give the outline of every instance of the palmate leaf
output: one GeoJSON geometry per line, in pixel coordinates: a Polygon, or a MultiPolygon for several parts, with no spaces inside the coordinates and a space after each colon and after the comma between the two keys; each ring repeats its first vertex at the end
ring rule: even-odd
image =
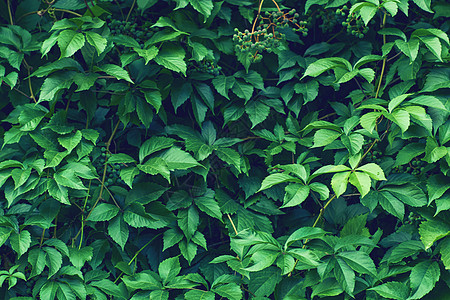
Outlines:
{"type": "Polygon", "coordinates": [[[72,56],[72,55],[83,47],[85,43],[85,37],[83,34],[73,30],[63,30],[58,36],[57,40],[61,53],[61,58],[68,57],[72,56]]]}
{"type": "Polygon", "coordinates": [[[308,196],[310,192],[310,190],[309,186],[301,184],[292,183],[292,184],[287,185],[285,189],[286,193],[283,200],[283,205],[279,208],[283,208],[296,206],[302,203],[308,196]]]}
{"type": "Polygon", "coordinates": [[[352,295],[355,287],[355,273],[342,258],[338,257],[337,256],[334,270],[334,274],[337,280],[343,289],[344,290],[351,295],[352,295]]]}
{"type": "Polygon", "coordinates": [[[129,234],[129,230],[128,226],[124,220],[123,215],[120,214],[116,216],[109,222],[108,229],[108,233],[111,237],[122,249],[123,250],[126,243],[128,239],[129,234]]]}
{"type": "Polygon", "coordinates": [[[10,243],[13,250],[17,253],[19,257],[25,253],[26,253],[29,248],[31,244],[31,236],[30,232],[26,230],[23,230],[18,233],[15,232],[11,233],[10,238],[10,243]]]}
{"type": "Polygon", "coordinates": [[[90,214],[88,219],[87,220],[96,222],[103,221],[108,221],[110,220],[118,214],[119,210],[120,209],[116,206],[111,204],[105,203],[100,203],[94,208],[90,214]]]}
{"type": "Polygon", "coordinates": [[[441,221],[435,220],[428,220],[421,223],[419,229],[420,238],[424,245],[426,249],[430,248],[433,244],[435,242],[440,239],[450,235],[450,225],[441,221]]]}
{"type": "Polygon", "coordinates": [[[388,282],[369,289],[370,290],[372,290],[376,292],[381,296],[390,299],[404,300],[408,298],[409,292],[410,294],[409,288],[405,283],[399,282],[391,281],[393,282],[388,282]]]}
{"type": "Polygon", "coordinates": [[[436,283],[440,277],[440,271],[438,263],[430,260],[418,263],[411,271],[410,276],[410,284],[412,292],[412,296],[409,297],[409,299],[421,299],[433,289],[436,283]]]}
{"type": "Polygon", "coordinates": [[[165,260],[160,263],[158,268],[158,272],[161,278],[164,285],[165,285],[177,276],[181,270],[179,259],[177,256],[176,257],[172,257],[165,260]]]}
{"type": "Polygon", "coordinates": [[[178,225],[185,235],[188,241],[191,239],[197,229],[197,227],[199,224],[199,216],[198,212],[194,206],[192,206],[188,209],[180,210],[178,213],[178,225]]]}
{"type": "Polygon", "coordinates": [[[185,55],[185,51],[179,46],[172,45],[168,44],[164,44],[160,49],[158,55],[154,59],[155,62],[164,67],[170,70],[181,73],[186,76],[186,72],[187,68],[186,62],[184,60],[185,55]]]}
{"type": "Polygon", "coordinates": [[[188,153],[184,151],[177,147],[171,147],[171,148],[162,153],[160,157],[167,163],[169,170],[174,170],[178,169],[185,170],[194,167],[198,166],[202,167],[204,166],[199,163],[188,153]]]}

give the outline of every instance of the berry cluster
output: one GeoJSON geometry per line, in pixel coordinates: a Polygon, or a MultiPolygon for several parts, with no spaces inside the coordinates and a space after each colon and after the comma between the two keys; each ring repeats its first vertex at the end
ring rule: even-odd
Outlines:
{"type": "MultiPolygon", "coordinates": [[[[124,181],[119,177],[121,165],[119,164],[108,164],[107,167],[107,173],[104,184],[108,186],[116,184],[124,184],[124,181]]],[[[111,153],[107,151],[106,147],[101,147],[100,149],[101,153],[99,157],[95,160],[93,164],[96,169],[98,174],[103,175],[104,165],[107,160],[111,155],[111,153]]]]}
{"type": "Polygon", "coordinates": [[[363,38],[365,34],[369,31],[369,29],[364,23],[360,16],[354,13],[352,13],[352,14],[348,16],[346,20],[342,22],[342,26],[347,27],[347,33],[348,33],[355,36],[359,38],[363,38]]]}
{"type": "Polygon", "coordinates": [[[418,226],[420,222],[427,220],[420,215],[413,212],[410,212],[405,223],[408,224],[412,224],[416,226],[418,226]]]}
{"type": "Polygon", "coordinates": [[[334,31],[335,27],[338,25],[342,24],[342,23],[345,19],[346,14],[344,10],[347,10],[346,6],[345,5],[342,9],[338,9],[335,13],[333,11],[329,10],[321,10],[317,12],[317,17],[315,18],[319,18],[321,23],[317,26],[322,30],[323,33],[328,33],[334,31]]]}
{"type": "Polygon", "coordinates": [[[152,30],[148,27],[139,25],[135,20],[129,21],[113,19],[109,14],[106,21],[113,35],[118,35],[120,34],[129,36],[133,38],[141,44],[141,47],[153,34],[152,30]]]}
{"type": "Polygon", "coordinates": [[[198,72],[210,74],[214,76],[216,76],[220,75],[220,71],[222,70],[222,67],[218,66],[216,61],[212,60],[205,59],[200,62],[191,61],[190,64],[190,70],[194,70],[198,72]]]}
{"type": "Polygon", "coordinates": [[[417,159],[416,159],[412,161],[407,165],[394,167],[393,169],[393,173],[410,173],[411,175],[415,175],[415,176],[423,174],[426,171],[425,168],[428,164],[424,161],[417,159]]]}
{"type": "Polygon", "coordinates": [[[378,150],[374,150],[374,151],[368,153],[366,157],[366,159],[368,162],[372,162],[378,164],[380,164],[382,162],[382,158],[383,154],[379,151],[378,150]]]}
{"type": "Polygon", "coordinates": [[[261,61],[262,57],[260,53],[264,51],[271,52],[281,44],[279,43],[285,39],[285,34],[279,32],[279,29],[288,27],[292,25],[294,31],[301,32],[305,37],[309,31],[306,27],[307,22],[299,20],[299,15],[294,8],[288,12],[283,12],[280,10],[276,12],[265,12],[263,16],[258,14],[258,18],[255,22],[251,31],[247,29],[243,32],[240,32],[236,27],[233,37],[233,41],[236,43],[235,48],[238,52],[248,53],[248,57],[252,59],[254,63],[261,61]],[[259,23],[255,30],[256,21],[260,20],[259,23]]]}

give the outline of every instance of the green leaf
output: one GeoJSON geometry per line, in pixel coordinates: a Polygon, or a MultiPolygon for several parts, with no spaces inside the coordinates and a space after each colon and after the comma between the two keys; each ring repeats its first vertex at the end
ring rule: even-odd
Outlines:
{"type": "Polygon", "coordinates": [[[179,106],[180,107],[190,96],[193,90],[191,83],[188,81],[182,81],[180,82],[175,80],[172,86],[171,93],[171,101],[175,111],[176,113],[179,106]]]}
{"type": "Polygon", "coordinates": [[[67,150],[69,153],[80,143],[82,138],[82,134],[81,131],[78,130],[74,133],[70,134],[66,136],[58,137],[58,141],[60,145],[67,149],[67,150]]]}
{"type": "Polygon", "coordinates": [[[192,261],[195,257],[197,253],[198,246],[192,242],[187,242],[186,240],[182,240],[179,244],[180,251],[184,258],[188,261],[189,265],[190,265],[192,261]]]}
{"type": "Polygon", "coordinates": [[[374,163],[369,163],[357,168],[356,170],[362,171],[368,175],[372,178],[376,180],[386,180],[384,173],[380,166],[374,163]]]}
{"type": "Polygon", "coordinates": [[[146,101],[154,107],[156,111],[156,113],[158,113],[162,103],[162,99],[161,94],[159,91],[153,90],[152,91],[148,91],[144,92],[144,94],[146,101]]]}
{"type": "Polygon", "coordinates": [[[116,206],[111,204],[105,203],[100,203],[94,208],[87,219],[87,220],[96,222],[103,221],[108,221],[110,220],[118,214],[119,210],[120,209],[116,206]]]}
{"type": "Polygon", "coordinates": [[[376,292],[381,296],[388,299],[392,299],[403,300],[407,299],[410,292],[408,287],[407,285],[401,282],[397,282],[393,281],[392,282],[388,282],[369,289],[367,290],[372,290],[376,292]]]}
{"type": "Polygon", "coordinates": [[[431,107],[443,110],[448,111],[446,107],[444,105],[437,97],[429,95],[420,95],[408,101],[408,103],[415,104],[431,107]]]}
{"type": "Polygon", "coordinates": [[[336,198],[340,196],[346,191],[350,176],[354,174],[349,171],[347,172],[343,172],[334,174],[332,178],[331,183],[332,188],[336,195],[336,198]]]}
{"type": "Polygon", "coordinates": [[[233,85],[231,89],[239,98],[245,99],[245,103],[250,100],[253,94],[254,88],[252,85],[248,84],[241,80],[235,80],[233,85]]]}
{"type": "Polygon", "coordinates": [[[23,230],[18,233],[15,232],[11,233],[10,238],[10,243],[12,248],[18,255],[18,257],[22,256],[25,252],[26,253],[29,248],[31,244],[31,236],[30,232],[26,230],[23,230]]]}
{"type": "Polygon", "coordinates": [[[185,52],[182,47],[168,44],[164,44],[160,49],[159,54],[153,59],[156,63],[170,70],[181,73],[186,77],[187,66],[185,60],[184,62],[185,52]]]}
{"type": "Polygon", "coordinates": [[[56,61],[45,65],[40,67],[34,72],[29,76],[36,77],[46,77],[50,74],[56,71],[63,70],[69,70],[82,71],[83,69],[81,65],[75,60],[71,58],[63,58],[61,59],[56,61]]]}
{"type": "Polygon", "coordinates": [[[230,148],[218,148],[215,152],[218,158],[230,165],[233,165],[240,174],[241,166],[241,157],[238,152],[230,148]]]}
{"type": "Polygon", "coordinates": [[[410,284],[412,292],[412,296],[409,297],[409,299],[421,299],[433,289],[440,276],[440,271],[438,263],[430,260],[428,261],[421,262],[414,266],[410,274],[410,284]]]}
{"type": "Polygon", "coordinates": [[[325,184],[318,182],[312,182],[314,183],[310,183],[309,186],[311,190],[318,193],[320,197],[321,200],[325,200],[328,199],[330,192],[328,188],[325,184]]]}
{"type": "Polygon", "coordinates": [[[178,256],[174,257],[172,257],[167,259],[163,261],[159,264],[158,271],[161,277],[163,284],[164,285],[165,285],[177,276],[181,270],[181,269],[178,256]]]}
{"type": "Polygon", "coordinates": [[[424,192],[418,187],[414,185],[410,184],[399,186],[387,186],[383,187],[382,191],[387,191],[401,201],[406,204],[415,207],[419,207],[423,206],[427,204],[427,198],[424,192]]]}
{"type": "Polygon", "coordinates": [[[397,125],[400,127],[403,133],[409,128],[410,124],[410,116],[409,114],[406,110],[402,109],[398,109],[394,111],[393,110],[392,114],[386,116],[390,119],[397,125]]]}
{"type": "Polygon", "coordinates": [[[31,265],[32,266],[32,270],[30,276],[31,277],[35,277],[33,276],[39,275],[43,272],[46,265],[46,259],[47,255],[45,251],[41,249],[37,248],[38,249],[31,249],[28,254],[28,261],[31,265]]]}
{"type": "Polygon", "coordinates": [[[155,46],[153,46],[148,49],[133,48],[133,49],[140,57],[144,58],[145,62],[145,66],[146,65],[158,55],[159,51],[159,49],[155,46]]]}
{"type": "Polygon", "coordinates": [[[417,252],[425,250],[423,245],[422,242],[414,240],[410,240],[401,243],[394,248],[388,258],[388,262],[391,263],[397,263],[401,261],[405,258],[409,257],[416,254],[417,252]]]}
{"type": "Polygon", "coordinates": [[[348,251],[344,252],[341,252],[336,255],[341,258],[355,271],[362,274],[368,274],[376,278],[377,276],[377,272],[376,267],[373,261],[367,253],[362,251],[348,251]]]}
{"type": "Polygon", "coordinates": [[[23,170],[18,168],[16,168],[12,170],[10,174],[13,179],[15,187],[15,189],[16,189],[21,186],[27,181],[31,174],[31,168],[23,170]]]}
{"type": "Polygon", "coordinates": [[[300,93],[303,94],[304,98],[304,104],[305,104],[314,100],[318,95],[319,87],[319,83],[315,80],[311,80],[311,81],[304,83],[299,83],[295,84],[294,88],[296,93],[300,93]]]}
{"type": "Polygon", "coordinates": [[[450,88],[450,69],[432,69],[428,75],[426,77],[426,81],[423,88],[421,92],[432,92],[442,88],[450,88]]]}
{"type": "Polygon", "coordinates": [[[296,206],[301,204],[308,196],[310,192],[310,190],[309,186],[308,186],[301,184],[292,183],[292,184],[287,185],[285,189],[286,193],[283,200],[283,205],[279,208],[283,208],[296,206]]]}
{"type": "Polygon", "coordinates": [[[166,162],[169,169],[170,170],[180,169],[185,170],[197,166],[204,167],[199,163],[188,153],[184,151],[177,147],[171,147],[171,148],[163,153],[162,153],[160,157],[166,162]]]}
{"type": "Polygon", "coordinates": [[[431,0],[413,0],[413,2],[423,10],[430,13],[434,13],[431,9],[431,0]]]}
{"type": "Polygon", "coordinates": [[[240,287],[235,283],[229,283],[227,284],[221,285],[213,288],[212,291],[221,296],[231,300],[238,300],[242,299],[242,291],[240,287]]]}
{"type": "Polygon", "coordinates": [[[290,51],[286,50],[285,51],[281,51],[278,55],[278,71],[295,66],[297,64],[300,57],[300,56],[290,51]]]}
{"type": "Polygon", "coordinates": [[[302,79],[307,76],[316,77],[322,74],[322,73],[331,69],[340,69],[344,71],[349,71],[353,70],[351,65],[348,61],[343,58],[337,57],[328,57],[330,58],[326,58],[320,59],[314,62],[309,65],[308,66],[303,76],[302,75],[302,79]]]}
{"type": "Polygon", "coordinates": [[[57,40],[61,53],[61,58],[72,56],[72,55],[83,47],[85,43],[85,38],[83,34],[75,31],[73,30],[63,30],[58,36],[57,40]]]}
{"type": "Polygon", "coordinates": [[[1,246],[7,241],[9,237],[12,232],[12,228],[0,227],[0,246],[1,246]]]}
{"type": "Polygon", "coordinates": [[[93,46],[96,50],[98,55],[102,54],[105,50],[107,45],[107,40],[99,34],[91,31],[88,31],[84,34],[86,34],[86,38],[87,42],[93,46]]]}
{"type": "Polygon", "coordinates": [[[79,177],[76,176],[74,170],[70,169],[65,169],[67,170],[64,170],[54,174],[54,178],[56,182],[60,185],[71,188],[81,190],[85,190],[87,189],[83,184],[79,177]]]}
{"type": "Polygon", "coordinates": [[[403,220],[405,210],[404,206],[405,205],[390,193],[386,191],[383,191],[376,194],[380,195],[379,196],[379,202],[382,207],[389,213],[397,217],[401,220],[403,220]]]}
{"type": "Polygon", "coordinates": [[[215,299],[215,295],[214,293],[210,291],[196,290],[188,290],[184,295],[184,299],[189,300],[200,300],[198,299],[205,300],[213,300],[215,299]]]}
{"type": "Polygon", "coordinates": [[[314,135],[314,143],[313,148],[320,147],[322,147],[328,145],[338,138],[338,137],[342,135],[342,133],[327,129],[319,129],[314,135]]]}
{"type": "Polygon", "coordinates": [[[178,225],[185,235],[188,241],[191,239],[197,229],[197,227],[199,224],[199,216],[197,211],[194,206],[192,206],[188,209],[182,210],[179,211],[178,216],[178,225]]]}
{"type": "Polygon", "coordinates": [[[86,262],[91,260],[93,256],[93,248],[89,246],[87,246],[80,249],[76,248],[69,247],[69,259],[72,264],[78,269],[80,269],[84,266],[86,262]]]}
{"type": "Polygon", "coordinates": [[[124,220],[122,215],[118,215],[112,219],[109,223],[108,228],[108,233],[109,235],[122,249],[123,250],[126,243],[128,239],[129,234],[129,230],[128,226],[124,220]]]}
{"type": "Polygon", "coordinates": [[[277,265],[281,270],[281,275],[285,275],[293,271],[294,268],[296,264],[295,261],[294,257],[288,254],[284,254],[282,253],[277,259],[276,263],[277,265]]]}
{"type": "Polygon", "coordinates": [[[55,296],[58,289],[58,285],[56,281],[47,281],[41,288],[39,292],[39,295],[42,300],[51,300],[55,299],[55,296]]]}
{"type": "Polygon", "coordinates": [[[371,133],[372,133],[375,127],[376,123],[376,122],[378,119],[382,114],[381,112],[370,112],[368,113],[363,115],[360,119],[360,123],[362,127],[371,133]]]}
{"type": "Polygon", "coordinates": [[[182,240],[183,236],[184,235],[175,229],[169,229],[164,232],[163,241],[163,251],[177,244],[182,240]]]}
{"type": "Polygon", "coordinates": [[[139,169],[136,167],[126,167],[121,169],[119,175],[122,180],[131,188],[133,184],[134,179],[139,173],[139,169]]]}
{"type": "Polygon", "coordinates": [[[168,164],[163,158],[159,157],[154,157],[150,159],[146,162],[147,163],[137,165],[138,169],[148,174],[155,175],[159,174],[163,176],[166,180],[170,182],[170,173],[168,164]]]}
{"type": "Polygon", "coordinates": [[[140,146],[139,151],[139,161],[142,163],[147,156],[158,151],[168,148],[172,147],[174,145],[175,141],[174,139],[160,136],[152,136],[151,138],[147,140],[140,146]]]}
{"type": "Polygon", "coordinates": [[[269,296],[273,294],[275,288],[282,278],[279,269],[275,267],[270,267],[258,272],[250,273],[250,278],[248,286],[249,291],[253,293],[255,296],[260,297],[269,296]]]}
{"type": "Polygon", "coordinates": [[[130,82],[130,83],[134,83],[131,79],[127,71],[121,67],[117,65],[111,64],[105,64],[100,67],[95,68],[103,72],[120,80],[124,80],[130,82]]]}
{"type": "Polygon", "coordinates": [[[151,202],[159,199],[169,188],[164,187],[158,184],[150,182],[141,182],[134,185],[132,190],[130,190],[126,196],[125,203],[127,206],[133,203],[137,203],[145,205],[151,202]]]}
{"type": "Polygon", "coordinates": [[[213,4],[212,0],[189,0],[189,2],[193,7],[196,10],[204,16],[204,20],[206,23],[206,21],[209,17],[213,8],[213,4]]]}
{"type": "Polygon", "coordinates": [[[429,248],[438,240],[450,235],[450,225],[440,221],[431,219],[423,222],[420,224],[419,229],[420,238],[425,246],[425,250],[429,248]]]}
{"type": "Polygon", "coordinates": [[[235,78],[233,76],[229,76],[219,75],[212,79],[212,83],[219,94],[223,96],[227,99],[229,100],[228,91],[232,88],[233,88],[235,82],[235,78]]]}
{"type": "Polygon", "coordinates": [[[337,256],[334,270],[334,274],[337,280],[341,286],[345,291],[351,295],[352,295],[355,287],[355,273],[342,258],[338,257],[337,256]]]}
{"type": "Polygon", "coordinates": [[[311,297],[313,298],[316,296],[323,297],[340,295],[343,291],[343,290],[340,285],[334,277],[328,277],[319,283],[319,284],[312,287],[313,291],[311,297]]]}
{"type": "Polygon", "coordinates": [[[261,102],[257,100],[248,103],[245,107],[245,111],[249,117],[252,124],[252,128],[253,128],[257,125],[265,120],[268,116],[270,111],[270,107],[261,102]]]}
{"type": "Polygon", "coordinates": [[[399,39],[395,40],[395,44],[400,50],[402,52],[408,57],[409,57],[411,62],[415,61],[417,57],[419,49],[419,41],[417,38],[413,38],[408,42],[399,39]]]}
{"type": "Polygon", "coordinates": [[[286,182],[298,182],[300,181],[296,178],[292,176],[285,173],[274,173],[276,174],[271,174],[264,179],[258,192],[269,188],[275,185],[286,182]]]}
{"type": "Polygon", "coordinates": [[[47,261],[47,265],[49,266],[49,270],[48,279],[59,271],[62,265],[62,256],[60,252],[53,248],[49,247],[45,247],[43,248],[47,255],[46,254],[47,261]]]}
{"type": "Polygon", "coordinates": [[[194,197],[194,202],[199,209],[207,214],[212,217],[216,218],[220,220],[222,219],[222,214],[220,210],[220,208],[217,202],[214,198],[214,191],[210,189],[207,189],[206,193],[202,196],[198,197],[194,197]]]}
{"type": "Polygon", "coordinates": [[[64,186],[57,183],[56,181],[52,180],[48,180],[47,183],[47,189],[51,197],[52,197],[60,202],[64,204],[70,205],[70,201],[68,195],[68,188],[64,186]]]}
{"type": "Polygon", "coordinates": [[[369,4],[362,7],[361,6],[360,13],[361,17],[364,22],[365,26],[367,26],[371,19],[374,17],[378,10],[378,8],[376,5],[372,4],[366,3],[369,4]]]}
{"type": "Polygon", "coordinates": [[[414,158],[420,155],[425,152],[425,144],[421,143],[409,143],[399,151],[396,157],[395,165],[393,166],[398,166],[403,165],[408,163],[414,158]]]}
{"type": "Polygon", "coordinates": [[[440,244],[441,250],[440,248],[441,259],[443,263],[446,270],[450,270],[450,237],[448,237],[444,239],[440,244]]]}
{"type": "Polygon", "coordinates": [[[300,248],[296,248],[292,249],[292,248],[286,253],[288,253],[294,257],[298,260],[299,260],[301,268],[304,269],[316,268],[320,265],[320,261],[318,256],[312,251],[307,249],[300,248]]]}
{"type": "Polygon", "coordinates": [[[132,290],[140,289],[145,290],[154,290],[161,289],[162,287],[159,276],[153,272],[149,270],[145,270],[132,276],[123,276],[122,280],[125,283],[126,287],[132,290]]]}
{"type": "Polygon", "coordinates": [[[308,239],[320,238],[324,236],[326,233],[323,229],[315,227],[301,227],[301,228],[293,232],[288,238],[285,243],[284,249],[285,248],[286,249],[294,242],[299,240],[308,239]]]}

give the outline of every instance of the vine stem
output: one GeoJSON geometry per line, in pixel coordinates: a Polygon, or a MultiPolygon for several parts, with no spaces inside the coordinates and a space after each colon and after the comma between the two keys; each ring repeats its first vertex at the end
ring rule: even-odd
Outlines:
{"type": "Polygon", "coordinates": [[[10,0],[7,0],[8,14],[9,14],[10,22],[11,25],[14,25],[12,14],[10,2],[10,0]]]}
{"type": "Polygon", "coordinates": [[[229,219],[234,230],[236,235],[238,235],[238,233],[233,221],[232,220],[229,214],[227,214],[228,219],[229,219]]]}
{"type": "MultiPolygon", "coordinates": [[[[378,86],[376,91],[375,98],[377,98],[381,87],[382,80],[384,75],[387,58],[386,56],[383,60],[382,64],[382,68],[381,73],[379,79],[378,86]]],[[[383,18],[383,22],[381,28],[384,28],[386,23],[387,14],[385,11],[383,18]]],[[[383,35],[383,45],[387,44],[386,43],[386,35],[383,35]]]]}
{"type": "MultiPolygon", "coordinates": [[[[102,196],[104,188],[104,184],[106,176],[107,166],[107,160],[108,158],[106,156],[103,172],[99,195],[94,204],[90,210],[86,218],[82,217],[81,226],[80,230],[78,232],[73,239],[73,243],[78,236],[78,235],[82,234],[84,229],[84,225],[94,209],[99,202],[102,198],[102,196]]],[[[111,143],[120,124],[120,120],[119,120],[113,130],[110,137],[106,143],[106,151],[108,151],[111,143]]],[[[81,246],[81,242],[80,240],[79,249],[81,246]]],[[[114,201],[116,205],[117,205],[117,201],[114,201]]]]}
{"type": "Polygon", "coordinates": [[[136,0],[134,0],[131,7],[130,8],[130,9],[125,20],[125,22],[128,22],[129,16],[130,18],[131,13],[133,10],[136,3],[136,0]]]}
{"type": "Polygon", "coordinates": [[[90,13],[91,13],[92,17],[96,17],[95,16],[88,4],[86,0],[84,0],[84,2],[86,6],[90,13]]]}
{"type": "MultiPolygon", "coordinates": [[[[129,267],[135,259],[136,259],[140,252],[144,249],[152,242],[163,233],[160,233],[155,236],[142,247],[137,251],[128,264],[129,267]]],[[[114,283],[116,283],[120,278],[123,274],[125,272],[121,272],[121,274],[115,279],[114,283]]]]}
{"type": "MultiPolygon", "coordinates": [[[[102,197],[104,188],[104,184],[106,177],[107,166],[107,162],[108,158],[106,156],[103,172],[102,179],[102,183],[100,187],[100,190],[99,195],[96,201],[89,212],[87,217],[85,218],[88,219],[93,210],[96,206],[102,197]]],[[[115,134],[116,133],[120,123],[120,121],[118,121],[109,139],[106,144],[106,154],[109,150],[109,147],[115,134]]]]}

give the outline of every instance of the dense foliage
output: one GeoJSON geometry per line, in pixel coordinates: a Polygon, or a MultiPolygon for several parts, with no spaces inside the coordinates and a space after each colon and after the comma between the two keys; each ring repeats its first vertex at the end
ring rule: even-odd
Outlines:
{"type": "Polygon", "coordinates": [[[1,151],[0,156],[0,299],[197,299],[410,299],[443,298],[450,293],[450,72],[449,57],[450,4],[444,0],[223,0],[4,0],[0,2],[1,151]]]}

